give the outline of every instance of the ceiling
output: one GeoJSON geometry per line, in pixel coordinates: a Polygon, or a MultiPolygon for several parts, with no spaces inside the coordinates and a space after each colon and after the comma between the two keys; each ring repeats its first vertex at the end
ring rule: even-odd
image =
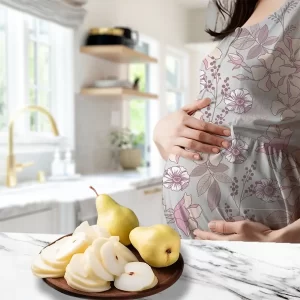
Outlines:
{"type": "Polygon", "coordinates": [[[202,8],[207,7],[207,6],[209,2],[209,0],[177,0],[178,3],[185,6],[189,8],[202,8]]]}

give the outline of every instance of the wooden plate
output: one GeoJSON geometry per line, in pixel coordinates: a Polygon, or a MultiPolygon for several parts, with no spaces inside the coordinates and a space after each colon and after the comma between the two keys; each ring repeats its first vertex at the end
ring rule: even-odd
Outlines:
{"type": "MultiPolygon", "coordinates": [[[[184,266],[184,262],[181,253],[177,262],[171,266],[166,268],[152,268],[155,274],[158,279],[158,284],[154,288],[147,290],[139,292],[124,292],[117,289],[113,286],[113,281],[111,284],[112,288],[108,291],[99,293],[88,293],[79,291],[69,287],[65,279],[61,278],[56,279],[48,278],[43,279],[49,286],[53,288],[62,293],[79,298],[98,299],[138,299],[150,296],[158,293],[169,288],[171,286],[179,279],[183,271],[184,266]]],[[[143,262],[143,260],[136,249],[131,246],[127,247],[135,254],[139,261],[143,262]]],[[[47,246],[47,247],[55,243],[56,241],[47,246]]]]}

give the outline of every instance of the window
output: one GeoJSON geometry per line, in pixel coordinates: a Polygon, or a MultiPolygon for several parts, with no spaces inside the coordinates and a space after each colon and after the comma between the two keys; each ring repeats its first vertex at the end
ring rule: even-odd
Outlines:
{"type": "MultiPolygon", "coordinates": [[[[17,109],[29,105],[39,105],[49,110],[56,120],[61,135],[69,138],[69,145],[73,146],[73,111],[72,106],[74,96],[73,85],[73,64],[74,42],[73,30],[4,6],[0,6],[0,144],[7,143],[7,127],[9,117],[13,115],[17,109]]],[[[57,143],[59,139],[55,139],[50,131],[50,126],[46,117],[38,113],[32,112],[19,121],[15,129],[19,133],[26,133],[26,141],[25,135],[19,134],[15,141],[29,144],[33,142],[42,144],[57,143]]]]}
{"type": "MultiPolygon", "coordinates": [[[[135,134],[140,135],[140,148],[142,151],[144,164],[145,166],[149,164],[148,157],[147,157],[150,150],[149,147],[149,131],[148,127],[149,121],[148,122],[149,102],[144,99],[134,99],[129,102],[129,127],[135,134]]],[[[145,64],[132,64],[129,68],[129,78],[132,83],[138,78],[139,80],[139,90],[145,92],[149,90],[149,65],[145,64]]],[[[146,54],[149,54],[149,44],[145,43],[141,43],[141,44],[136,50],[140,51],[146,54]]]]}
{"type": "Polygon", "coordinates": [[[7,101],[6,84],[7,78],[6,57],[7,50],[6,47],[7,46],[6,39],[7,36],[6,31],[6,25],[7,27],[6,20],[7,22],[6,14],[6,10],[2,7],[0,7],[0,132],[6,125],[8,116],[7,105],[8,107],[7,101]]]}
{"type": "Polygon", "coordinates": [[[182,55],[178,55],[174,53],[169,53],[166,57],[166,88],[167,92],[166,97],[166,102],[167,112],[170,113],[175,111],[182,107],[184,103],[185,93],[184,75],[185,69],[185,60],[182,55]]]}
{"type": "MultiPolygon", "coordinates": [[[[29,34],[28,35],[28,74],[29,96],[29,105],[39,105],[51,110],[51,82],[50,78],[51,74],[51,51],[50,26],[49,22],[45,21],[29,16],[27,17],[29,34]]],[[[48,123],[43,116],[34,112],[30,116],[30,131],[48,131],[49,129],[48,123]]]]}

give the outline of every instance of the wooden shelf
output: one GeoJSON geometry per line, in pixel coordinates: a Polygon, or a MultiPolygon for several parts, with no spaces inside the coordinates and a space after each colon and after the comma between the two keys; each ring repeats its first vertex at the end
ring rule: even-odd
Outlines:
{"type": "Polygon", "coordinates": [[[124,97],[137,98],[158,99],[158,95],[149,93],[141,92],[136,90],[123,88],[84,88],[80,91],[82,95],[97,96],[114,97],[124,97]]]}
{"type": "Polygon", "coordinates": [[[81,47],[81,53],[83,53],[94,56],[110,61],[118,63],[158,63],[157,59],[149,56],[141,52],[139,52],[128,47],[119,45],[107,46],[85,46],[81,47]]]}

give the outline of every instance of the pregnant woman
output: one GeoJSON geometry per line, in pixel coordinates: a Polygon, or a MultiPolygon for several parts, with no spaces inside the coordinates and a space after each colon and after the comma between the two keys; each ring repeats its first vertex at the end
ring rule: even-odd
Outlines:
{"type": "MultiPolygon", "coordinates": [[[[163,201],[167,222],[177,230],[183,239],[228,240],[271,242],[300,242],[300,19],[300,0],[237,0],[228,25],[222,32],[208,32],[221,41],[219,46],[203,60],[200,73],[200,100],[162,119],[156,126],[154,140],[163,157],[167,160],[163,180],[163,201]]],[[[224,13],[226,9],[217,1],[219,10],[224,13]]]]}

